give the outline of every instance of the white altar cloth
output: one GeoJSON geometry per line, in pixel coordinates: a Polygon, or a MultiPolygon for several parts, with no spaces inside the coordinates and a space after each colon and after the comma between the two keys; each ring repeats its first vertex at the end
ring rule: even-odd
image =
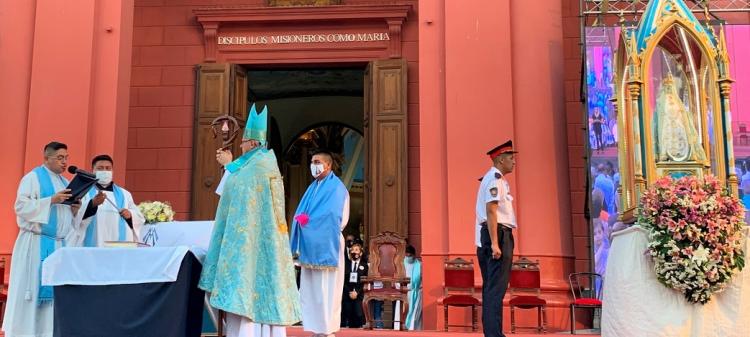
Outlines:
{"type": "MultiPolygon", "coordinates": [[[[710,302],[704,305],[688,303],[681,293],[667,288],[657,280],[651,257],[645,254],[649,237],[646,230],[638,226],[633,227],[614,233],[604,280],[603,297],[603,309],[601,321],[601,337],[618,336],[651,336],[655,337],[680,336],[711,337],[750,336],[750,272],[747,268],[740,273],[736,274],[732,282],[722,293],[714,294],[710,302]]],[[[745,253],[749,252],[748,242],[745,242],[745,253]]]]}
{"type": "Polygon", "coordinates": [[[210,240],[214,222],[212,221],[172,221],[143,226],[139,237],[143,239],[151,228],[155,229],[158,239],[154,247],[164,247],[187,246],[196,251],[200,248],[204,252],[208,250],[210,240]]]}
{"type": "Polygon", "coordinates": [[[68,285],[100,285],[133,284],[161,282],[174,282],[177,278],[183,259],[190,249],[186,246],[173,247],[112,248],[66,247],[57,250],[44,261],[42,268],[42,284],[51,286],[68,285]]]}
{"type": "Polygon", "coordinates": [[[201,262],[207,252],[214,221],[175,221],[143,226],[140,237],[144,237],[150,228],[155,228],[158,239],[154,247],[126,248],[105,247],[101,248],[77,247],[67,247],[57,250],[45,260],[42,269],[42,283],[51,286],[68,284],[85,285],[99,285],[128,284],[175,281],[182,261],[186,253],[190,250],[201,262]]]}

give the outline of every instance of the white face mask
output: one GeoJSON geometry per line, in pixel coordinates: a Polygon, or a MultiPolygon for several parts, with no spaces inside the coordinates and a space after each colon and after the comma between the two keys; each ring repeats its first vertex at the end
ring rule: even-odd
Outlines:
{"type": "Polygon", "coordinates": [[[95,171],[95,174],[98,181],[100,185],[106,186],[110,184],[112,181],[113,176],[113,172],[111,171],[97,170],[99,171],[95,171]]]}
{"type": "Polygon", "coordinates": [[[312,176],[315,178],[316,178],[321,174],[323,173],[324,169],[324,168],[323,164],[311,164],[310,167],[312,176]]]}

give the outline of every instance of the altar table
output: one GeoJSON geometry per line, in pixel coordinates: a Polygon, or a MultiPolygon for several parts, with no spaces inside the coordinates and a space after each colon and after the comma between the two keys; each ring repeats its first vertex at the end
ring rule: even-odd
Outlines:
{"type": "Polygon", "coordinates": [[[58,249],[44,261],[42,272],[42,281],[44,285],[54,286],[54,337],[76,336],[81,337],[133,337],[197,337],[201,335],[204,294],[197,286],[200,277],[201,265],[198,259],[186,246],[171,247],[121,248],[90,248],[70,247],[58,249]]]}

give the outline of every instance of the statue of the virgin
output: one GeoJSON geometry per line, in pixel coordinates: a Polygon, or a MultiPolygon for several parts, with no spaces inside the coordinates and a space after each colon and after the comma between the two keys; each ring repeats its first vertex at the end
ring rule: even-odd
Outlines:
{"type": "Polygon", "coordinates": [[[658,144],[658,161],[673,161],[678,162],[691,161],[704,162],[706,158],[705,153],[700,141],[700,137],[697,131],[691,115],[678,95],[677,85],[670,72],[662,82],[657,98],[655,114],[657,124],[658,144]]]}

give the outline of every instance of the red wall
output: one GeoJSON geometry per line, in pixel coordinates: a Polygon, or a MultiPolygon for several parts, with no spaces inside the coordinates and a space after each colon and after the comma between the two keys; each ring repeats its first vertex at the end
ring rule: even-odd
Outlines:
{"type": "MultiPolygon", "coordinates": [[[[420,84],[421,190],[423,205],[424,316],[426,328],[443,328],[443,307],[436,301],[443,293],[442,264],[445,258],[463,257],[476,261],[474,241],[474,209],[478,184],[476,180],[492,165],[484,152],[508,139],[513,139],[518,151],[516,171],[509,176],[514,197],[519,228],[515,231],[516,255],[540,261],[542,273],[542,292],[548,303],[548,322],[552,328],[566,328],[569,321],[567,275],[574,270],[576,251],[587,252],[587,240],[574,244],[571,217],[581,213],[571,207],[571,183],[569,162],[575,166],[576,159],[570,159],[565,103],[568,96],[564,58],[566,54],[565,39],[570,26],[564,18],[571,10],[566,1],[545,3],[543,11],[537,2],[498,0],[474,1],[470,7],[461,2],[445,1],[420,2],[420,84]]],[[[450,324],[470,322],[469,310],[450,309],[450,324]]],[[[521,325],[535,323],[535,312],[521,312],[518,316],[521,325]]],[[[479,290],[481,280],[477,266],[475,281],[479,290]]],[[[573,207],[579,206],[573,198],[573,207]]]]}
{"type": "MultiPolygon", "coordinates": [[[[128,141],[128,155],[133,159],[128,162],[127,183],[137,202],[148,200],[165,200],[170,202],[177,213],[176,219],[187,219],[190,211],[190,181],[191,177],[195,79],[193,66],[203,62],[204,52],[203,30],[196,20],[193,9],[216,6],[216,0],[178,2],[161,0],[136,0],[133,39],[133,61],[130,100],[130,123],[128,141]]],[[[413,5],[413,9],[402,28],[402,56],[408,61],[409,187],[409,237],[420,249],[419,140],[418,66],[416,1],[407,0],[399,2],[413,5]]],[[[265,0],[224,0],[220,5],[263,5],[265,0]]],[[[345,0],[346,5],[381,3],[377,1],[357,0],[345,0]]],[[[217,61],[222,63],[222,54],[217,61]]]]}
{"type": "MultiPolygon", "coordinates": [[[[512,137],[519,151],[517,170],[509,177],[516,199],[519,228],[516,232],[516,253],[541,261],[544,297],[550,302],[549,321],[554,328],[567,326],[565,274],[573,270],[590,270],[589,227],[583,216],[585,164],[583,111],[579,99],[581,61],[578,1],[565,0],[544,2],[500,0],[475,0],[470,3],[456,0],[400,1],[414,6],[402,30],[402,52],[409,65],[408,98],[409,102],[409,236],[424,258],[424,322],[427,329],[442,328],[442,308],[436,302],[442,294],[442,260],[458,256],[474,259],[474,202],[478,178],[490,167],[484,151],[512,137]]],[[[0,141],[4,146],[0,174],[0,257],[11,252],[17,231],[13,209],[16,187],[22,175],[42,161],[41,146],[53,139],[69,144],[72,164],[86,168],[92,155],[107,152],[115,156],[115,180],[125,179],[137,202],[147,200],[169,200],[182,220],[189,215],[195,65],[202,62],[204,54],[202,30],[192,12],[199,7],[222,5],[262,5],[266,0],[47,0],[43,1],[0,1],[0,74],[0,99],[6,132],[0,133],[0,141]]],[[[747,13],[720,14],[731,23],[748,23],[747,13]]],[[[468,322],[468,313],[451,310],[451,320],[468,322]]],[[[344,4],[381,4],[380,0],[344,0],[344,4]]],[[[534,314],[522,313],[518,319],[531,323],[534,314]]],[[[477,287],[482,283],[477,270],[477,287]]]]}
{"type": "Polygon", "coordinates": [[[0,1],[0,40],[4,44],[0,51],[0,73],[4,74],[0,86],[0,100],[4,132],[0,133],[0,141],[4,146],[0,173],[0,255],[10,254],[18,231],[13,206],[19,181],[26,172],[43,162],[43,145],[53,140],[65,143],[69,146],[70,160],[68,164],[85,168],[90,167],[90,159],[96,154],[109,153],[116,159],[115,180],[122,181],[125,175],[127,124],[127,92],[130,79],[130,63],[133,9],[133,0],[96,1],[92,0],[69,1],[61,0],[42,1],[0,1]]]}
{"type": "Polygon", "coordinates": [[[132,75],[130,86],[130,107],[128,137],[128,155],[131,159],[127,167],[127,184],[137,202],[149,200],[169,201],[177,213],[176,219],[186,220],[189,213],[193,129],[194,66],[203,60],[203,45],[202,32],[193,17],[190,6],[165,6],[166,1],[136,1],[133,32],[132,75]]]}

